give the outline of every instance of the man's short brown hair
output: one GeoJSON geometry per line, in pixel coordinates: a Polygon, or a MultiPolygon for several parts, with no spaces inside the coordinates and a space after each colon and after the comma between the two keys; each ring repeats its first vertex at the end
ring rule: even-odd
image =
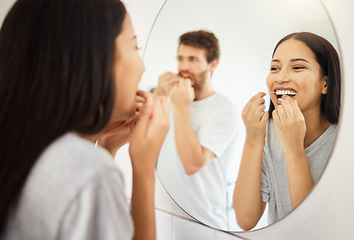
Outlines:
{"type": "Polygon", "coordinates": [[[203,49],[205,49],[207,61],[209,63],[215,59],[219,60],[220,52],[218,40],[213,33],[204,30],[201,30],[197,31],[193,31],[185,33],[179,37],[179,47],[181,44],[203,49]]]}

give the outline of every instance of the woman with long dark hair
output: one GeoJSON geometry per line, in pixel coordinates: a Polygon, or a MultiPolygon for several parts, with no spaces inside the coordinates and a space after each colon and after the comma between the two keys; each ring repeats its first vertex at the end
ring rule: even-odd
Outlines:
{"type": "Polygon", "coordinates": [[[291,33],[279,41],[274,50],[269,74],[267,80],[267,84],[271,100],[269,112],[264,112],[265,107],[263,98],[266,93],[258,93],[247,103],[243,110],[242,115],[246,130],[246,136],[238,175],[234,192],[234,206],[237,222],[242,229],[249,230],[256,226],[268,203],[268,224],[274,223],[288,214],[304,200],[320,177],[325,167],[334,143],[339,114],[341,79],[339,58],[335,49],[326,39],[309,32],[291,33]]]}
{"type": "Polygon", "coordinates": [[[159,151],[168,129],[168,110],[166,99],[154,97],[148,93],[137,91],[138,83],[145,68],[138,52],[136,36],[129,16],[120,0],[17,0],[5,19],[0,34],[0,134],[1,138],[0,165],[0,215],[1,239],[132,239],[155,239],[154,192],[154,169],[159,151]],[[129,151],[133,168],[133,188],[130,214],[125,195],[122,173],[116,168],[112,158],[120,147],[130,139],[129,151]]]}

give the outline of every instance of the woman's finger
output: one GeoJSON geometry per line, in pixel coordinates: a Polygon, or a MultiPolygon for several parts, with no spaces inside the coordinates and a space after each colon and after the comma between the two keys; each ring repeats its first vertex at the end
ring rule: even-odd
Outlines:
{"type": "Polygon", "coordinates": [[[136,97],[136,101],[137,103],[141,103],[145,102],[145,98],[144,98],[141,96],[137,95],[136,97]]]}
{"type": "Polygon", "coordinates": [[[301,118],[299,117],[303,118],[303,115],[298,105],[296,100],[294,100],[289,104],[291,104],[294,114],[296,118],[301,118]]]}
{"type": "Polygon", "coordinates": [[[253,117],[260,118],[261,116],[261,114],[265,108],[265,104],[264,106],[265,101],[264,98],[257,98],[259,99],[255,99],[249,111],[249,115],[253,117]],[[257,110],[260,111],[262,112],[260,113],[258,113],[257,110]]]}
{"type": "Polygon", "coordinates": [[[287,118],[286,111],[285,113],[284,107],[283,105],[279,105],[276,109],[276,112],[280,120],[280,122],[285,121],[287,118]]]}
{"type": "Polygon", "coordinates": [[[256,99],[257,99],[261,98],[265,96],[265,93],[264,92],[260,92],[256,94],[255,94],[246,104],[244,108],[243,107],[242,115],[247,115],[250,111],[256,99]]]}
{"type": "Polygon", "coordinates": [[[284,111],[285,111],[287,117],[293,117],[295,116],[292,108],[291,103],[293,100],[293,99],[286,95],[283,95],[283,100],[281,105],[284,107],[284,111]]]}
{"type": "Polygon", "coordinates": [[[267,124],[269,117],[269,112],[265,111],[262,116],[261,119],[260,123],[263,127],[264,126],[267,124]]]}
{"type": "Polygon", "coordinates": [[[141,98],[146,100],[149,96],[155,96],[152,94],[142,90],[138,90],[137,92],[137,96],[141,98]]]}
{"type": "Polygon", "coordinates": [[[152,96],[148,96],[144,105],[139,116],[139,120],[136,125],[135,128],[136,135],[137,134],[141,136],[139,137],[144,137],[148,128],[149,123],[153,110],[154,101],[152,96]]]}
{"type": "Polygon", "coordinates": [[[260,106],[259,104],[254,113],[254,116],[253,117],[257,119],[261,119],[263,115],[264,111],[266,107],[264,104],[261,104],[260,106]]]}
{"type": "Polygon", "coordinates": [[[281,119],[280,118],[277,110],[274,110],[272,113],[272,117],[274,122],[276,126],[279,126],[280,122],[281,124],[281,119]]]}

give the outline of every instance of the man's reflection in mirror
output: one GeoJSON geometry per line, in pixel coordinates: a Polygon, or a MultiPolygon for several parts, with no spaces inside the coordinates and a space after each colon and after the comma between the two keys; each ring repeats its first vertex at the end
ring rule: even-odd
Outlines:
{"type": "Polygon", "coordinates": [[[227,189],[229,182],[235,182],[235,176],[230,176],[230,168],[237,159],[237,144],[241,123],[239,112],[234,104],[225,96],[213,89],[212,82],[212,75],[218,65],[220,52],[218,40],[213,33],[201,30],[186,33],[180,36],[177,56],[178,66],[178,73],[166,72],[159,77],[158,85],[154,91],[155,95],[165,95],[169,97],[169,101],[172,111],[170,130],[161,151],[157,165],[157,173],[162,183],[175,201],[188,213],[200,221],[211,226],[226,230],[228,229],[228,220],[227,216],[228,206],[231,206],[232,198],[228,198],[227,189]]]}

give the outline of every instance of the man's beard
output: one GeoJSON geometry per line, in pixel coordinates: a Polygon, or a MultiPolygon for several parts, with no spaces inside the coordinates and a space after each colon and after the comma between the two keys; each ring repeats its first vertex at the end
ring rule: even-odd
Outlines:
{"type": "Polygon", "coordinates": [[[207,78],[207,70],[206,70],[196,75],[187,71],[183,71],[179,72],[179,76],[180,76],[187,79],[188,78],[190,79],[192,83],[192,87],[194,88],[194,92],[196,93],[201,90],[202,90],[205,85],[207,78]],[[184,77],[187,76],[189,77],[184,77]]]}

